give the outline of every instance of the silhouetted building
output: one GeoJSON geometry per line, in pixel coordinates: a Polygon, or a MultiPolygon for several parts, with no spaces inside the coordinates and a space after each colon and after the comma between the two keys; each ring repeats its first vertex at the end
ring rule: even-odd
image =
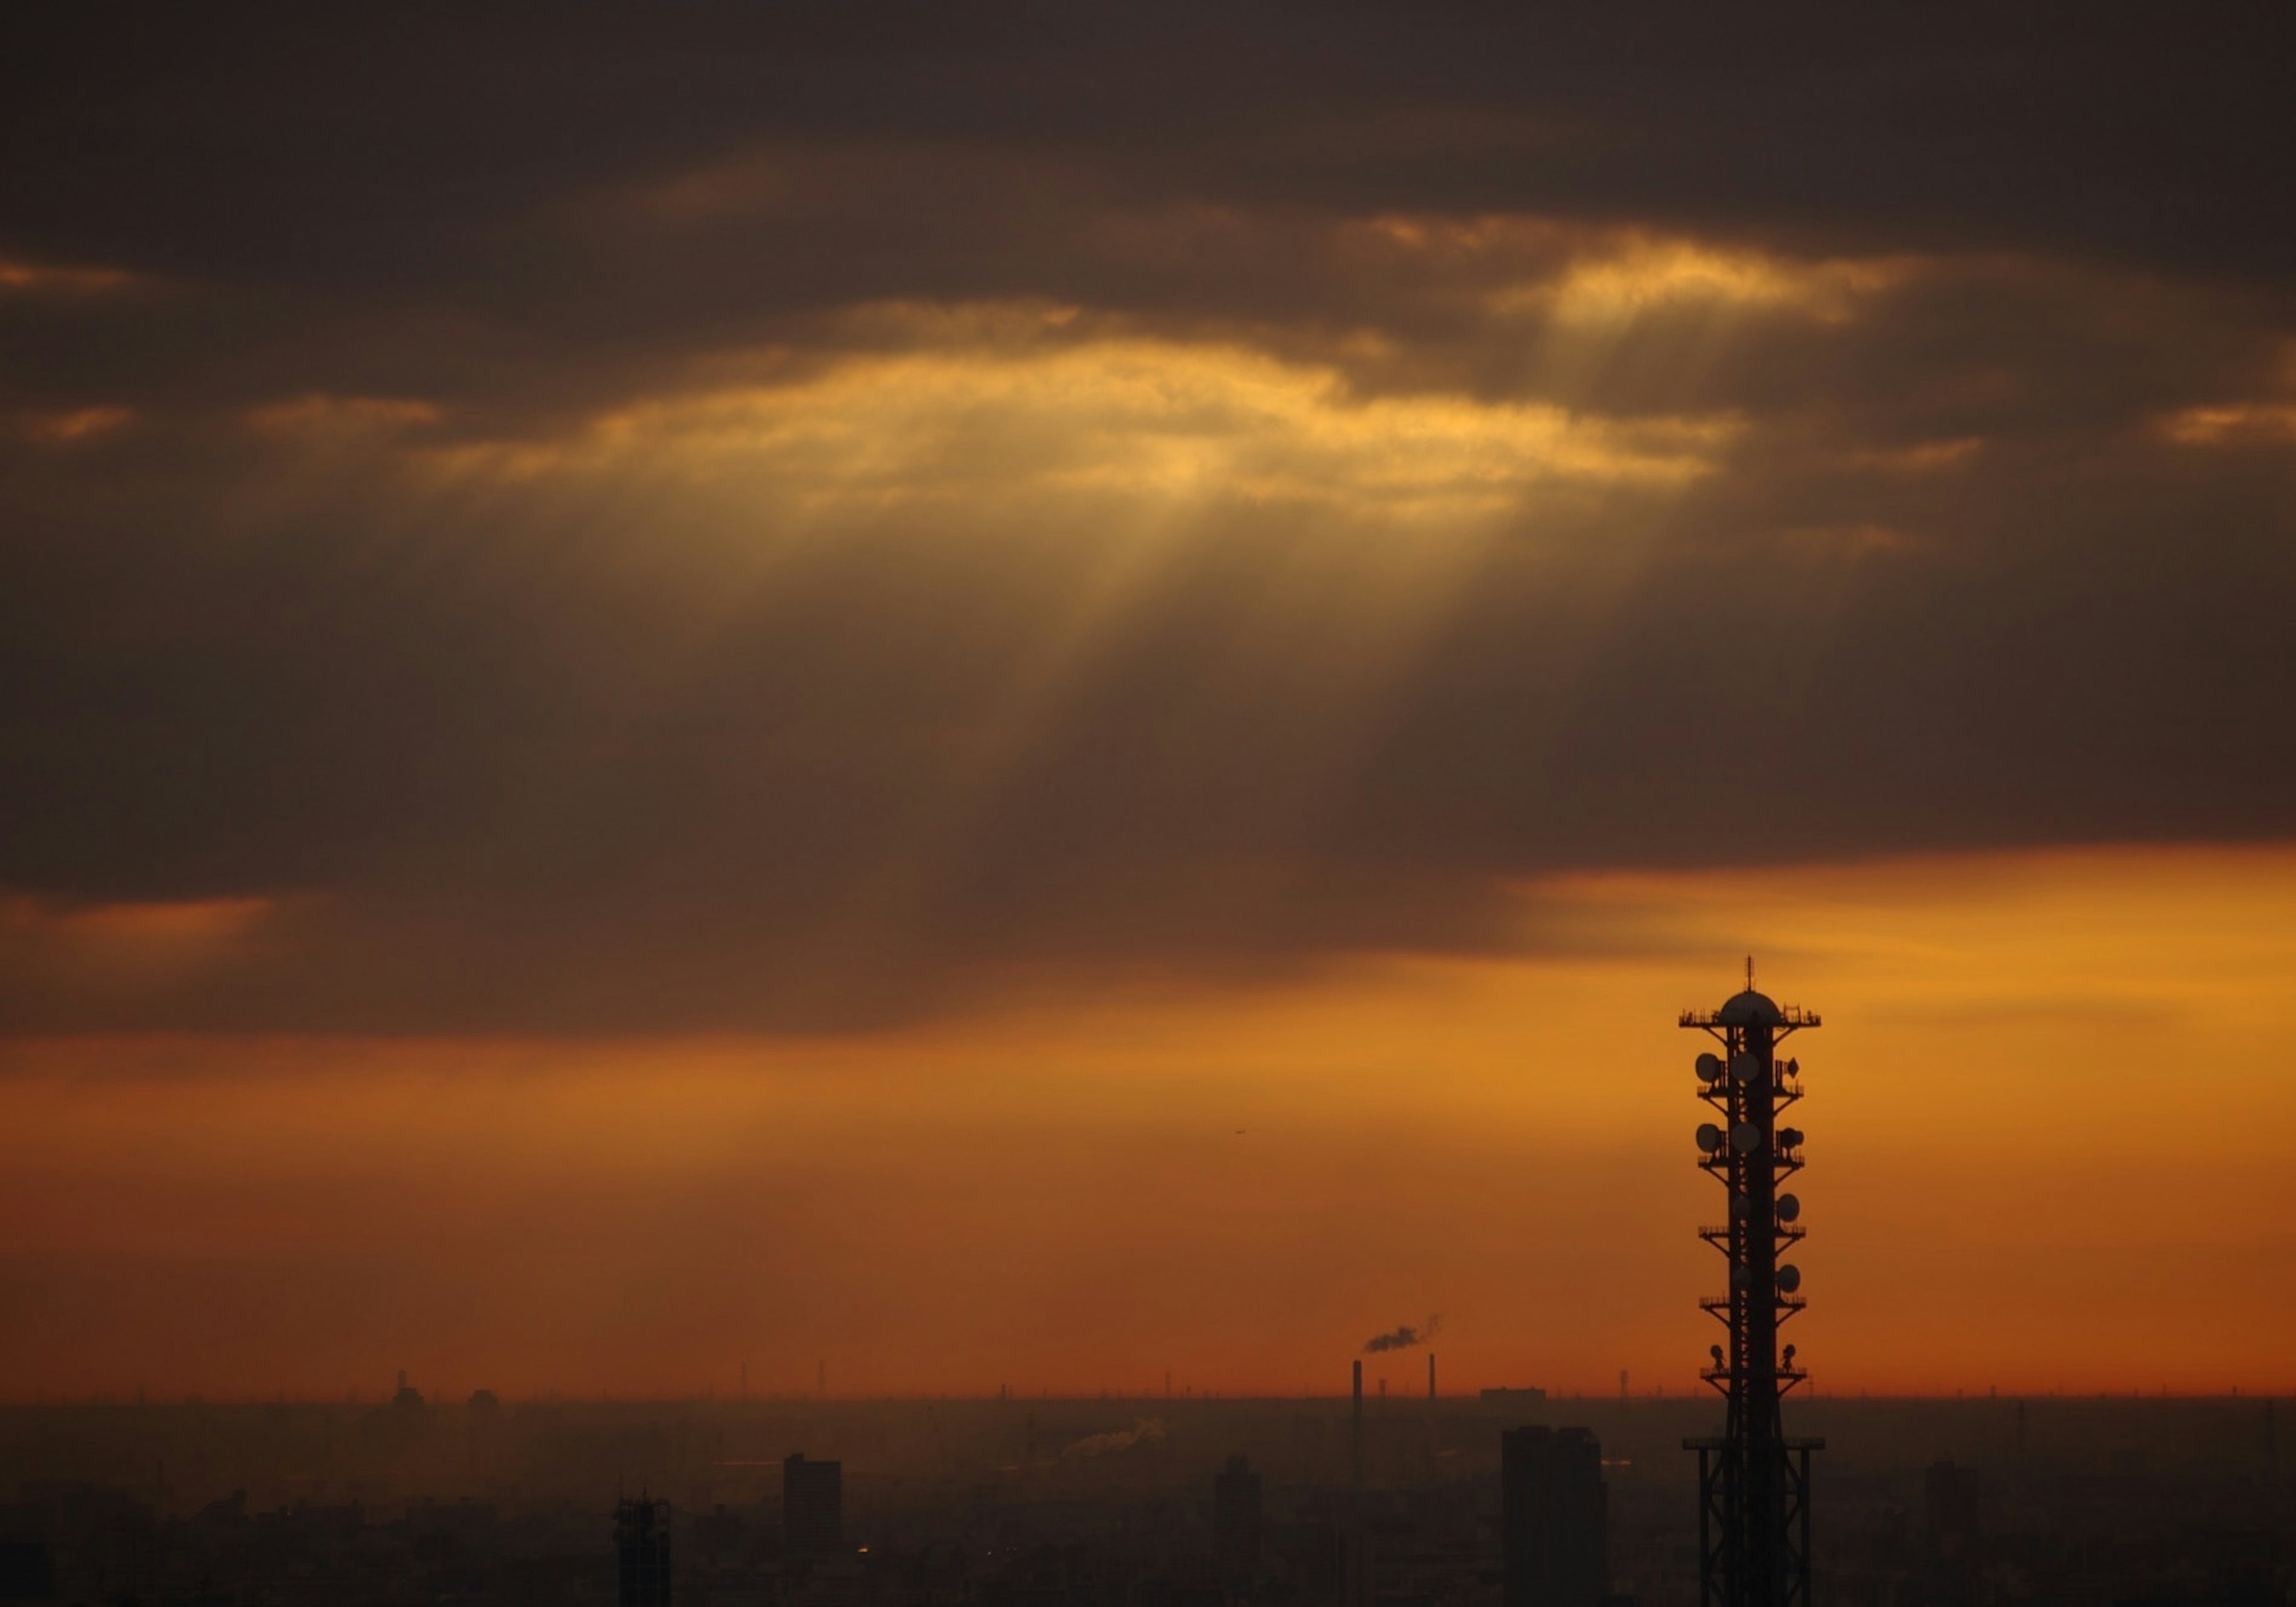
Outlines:
{"type": "Polygon", "coordinates": [[[1250,1580],[1258,1571],[1262,1530],[1261,1480],[1243,1455],[1231,1455],[1214,1482],[1214,1511],[1216,1539],[1222,1571],[1234,1581],[1250,1580]]]}
{"type": "Polygon", "coordinates": [[[397,1374],[397,1389],[390,1403],[393,1407],[405,1412],[419,1410],[425,1403],[421,1393],[410,1386],[406,1372],[402,1368],[397,1374]]]}
{"type": "Polygon", "coordinates": [[[43,1540],[0,1540],[0,1602],[40,1602],[54,1600],[57,1594],[57,1572],[53,1547],[43,1540]]]}
{"type": "Polygon", "coordinates": [[[1480,1403],[1486,1407],[1513,1408],[1544,1404],[1547,1395],[1543,1389],[1533,1387],[1496,1387],[1482,1389],[1480,1393],[1480,1403]]]}
{"type": "MultiPolygon", "coordinates": [[[[154,1592],[157,1529],[153,1509],[129,1493],[106,1485],[28,1480],[20,1487],[21,1504],[0,1510],[8,1538],[33,1543],[37,1550],[15,1553],[10,1566],[36,1587],[44,1565],[53,1573],[53,1596],[64,1602],[107,1603],[146,1597],[154,1592]]],[[[32,1588],[15,1597],[0,1595],[0,1599],[43,1599],[32,1588]]]]}
{"type": "Polygon", "coordinates": [[[616,1511],[618,1607],[668,1607],[672,1598],[672,1558],[669,1504],[644,1498],[620,1501],[616,1511]]]}
{"type": "Polygon", "coordinates": [[[1947,1554],[1960,1555],[1977,1532],[1979,1523],[1980,1482],[1976,1470],[1943,1460],[1928,1467],[1923,1481],[1928,1529],[1932,1544],[1947,1554]]]}
{"type": "Polygon", "coordinates": [[[809,1461],[801,1452],[788,1456],[783,1463],[783,1519],[785,1548],[796,1555],[824,1556],[841,1548],[841,1463],[835,1461],[809,1461]]]}
{"type": "Polygon", "coordinates": [[[1531,1426],[1505,1431],[1501,1436],[1501,1513],[1504,1607],[1595,1607],[1608,1590],[1608,1514],[1599,1444],[1588,1429],[1531,1426]]]}

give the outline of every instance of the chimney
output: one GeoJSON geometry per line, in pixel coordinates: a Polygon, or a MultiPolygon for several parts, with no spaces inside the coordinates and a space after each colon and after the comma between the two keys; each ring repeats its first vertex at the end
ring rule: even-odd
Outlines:
{"type": "Polygon", "coordinates": [[[1359,1357],[1352,1365],[1351,1481],[1354,1489],[1361,1490],[1364,1480],[1363,1406],[1363,1365],[1359,1357]]]}
{"type": "Polygon", "coordinates": [[[1431,1404],[1437,1400],[1436,1356],[1431,1349],[1427,1360],[1428,1385],[1428,1398],[1431,1404]]]}

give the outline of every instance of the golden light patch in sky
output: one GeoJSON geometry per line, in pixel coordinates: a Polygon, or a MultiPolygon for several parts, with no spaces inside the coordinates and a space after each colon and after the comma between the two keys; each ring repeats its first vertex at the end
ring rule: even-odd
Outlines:
{"type": "Polygon", "coordinates": [[[0,292],[94,294],[124,290],[137,283],[139,275],[122,269],[97,265],[67,265],[0,258],[0,292]]]}
{"type": "Polygon", "coordinates": [[[1960,437],[1946,439],[1925,441],[1911,447],[1879,449],[1858,449],[1841,455],[1841,461],[1849,467],[1899,475],[1925,475],[1960,467],[1976,456],[1985,447],[1981,438],[1960,437]]]}
{"type": "Polygon", "coordinates": [[[1900,283],[1908,271],[1905,264],[1887,261],[1794,261],[1757,252],[1728,250],[1679,239],[1636,237],[1612,251],[1581,256],[1554,282],[1512,288],[1495,299],[1495,310],[1546,309],[1565,325],[1611,326],[1670,306],[1741,310],[1787,308],[1825,322],[1841,322],[1853,316],[1858,299],[1900,283]]]}
{"type": "Polygon", "coordinates": [[[357,439],[389,435],[413,426],[435,422],[440,415],[434,404],[417,398],[348,396],[315,393],[252,409],[247,416],[252,428],[264,434],[327,440],[357,439]]]}
{"type": "Polygon", "coordinates": [[[67,1040],[12,1052],[0,1171],[18,1275],[62,1279],[37,1325],[0,1339],[9,1374],[28,1389],[336,1389],[401,1364],[455,1387],[700,1390],[748,1359],[757,1380],[799,1382],[823,1354],[850,1390],[1142,1387],[1164,1370],[1218,1390],[1336,1388],[1364,1335],[1441,1309],[1447,1378],[1603,1390],[1618,1369],[1687,1390],[1718,1268],[1691,1233],[1717,1203],[1693,1161],[1693,1037],[1674,1015],[1719,1002],[1751,948],[1765,988],[1826,1018],[1790,1046],[1803,1062],[1808,1310],[1794,1334],[1823,1390],[2286,1388],[2296,1187],[2281,1163],[2296,1093],[2282,1072],[2284,981],[2296,970],[2296,849],[2015,854],[1785,871],[1561,877],[1522,888],[1523,947],[1484,959],[1369,955],[1257,990],[1042,975],[992,1013],[855,1038],[619,1041],[67,1040]],[[195,1273],[232,1300],[162,1328],[139,1320],[195,1273]]]}
{"type": "Polygon", "coordinates": [[[26,439],[45,446],[69,446],[111,433],[133,422],[136,415],[135,409],[119,406],[92,406],[60,411],[19,414],[19,431],[26,439]]]}
{"type": "Polygon", "coordinates": [[[1411,520],[1481,517],[1507,510],[1542,484],[1673,486],[1705,471],[1737,427],[1726,417],[1608,421],[1548,406],[1482,404],[1449,396],[1351,399],[1336,373],[1232,348],[1111,339],[1000,351],[928,351],[858,358],[789,385],[749,387],[647,402],[600,417],[568,441],[448,448],[440,460],[450,471],[527,480],[572,473],[644,471],[722,486],[739,478],[802,506],[1069,493],[1178,504],[1210,500],[1343,504],[1355,512],[1411,520]]]}
{"type": "Polygon", "coordinates": [[[26,900],[11,900],[0,920],[36,928],[54,938],[103,943],[159,942],[163,943],[205,942],[238,935],[275,907],[275,901],[262,898],[228,898],[181,901],[111,903],[49,910],[26,900]]]}
{"type": "Polygon", "coordinates": [[[277,900],[263,898],[222,898],[193,900],[57,906],[20,895],[0,898],[0,951],[18,971],[64,989],[118,981],[129,975],[176,975],[217,961],[278,908],[277,900]]]}
{"type": "Polygon", "coordinates": [[[2161,430],[2172,440],[2186,446],[2213,446],[2243,442],[2283,442],[2296,439],[2296,404],[2237,403],[2187,408],[2168,416],[2161,422],[2161,430]]]}

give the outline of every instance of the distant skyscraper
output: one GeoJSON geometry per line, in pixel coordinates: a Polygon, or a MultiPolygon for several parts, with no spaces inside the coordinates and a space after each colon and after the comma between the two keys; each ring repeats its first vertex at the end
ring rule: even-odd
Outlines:
{"type": "Polygon", "coordinates": [[[1261,1480],[1243,1455],[1231,1455],[1214,1482],[1214,1507],[1216,1538],[1223,1571],[1232,1581],[1250,1581],[1258,1571],[1262,1522],[1261,1480]]]}
{"type": "Polygon", "coordinates": [[[616,1511],[616,1541],[619,1607],[670,1607],[672,1597],[672,1562],[668,1503],[643,1498],[620,1501],[616,1511]]]}
{"type": "Polygon", "coordinates": [[[1977,1471],[1946,1460],[1931,1464],[1924,1477],[1924,1489],[1927,1525],[1932,1545],[1947,1555],[1962,1555],[1979,1529],[1980,1482],[1977,1471]]]}
{"type": "Polygon", "coordinates": [[[1582,1428],[1521,1427],[1502,1433],[1503,1607],[1595,1607],[1608,1591],[1607,1499],[1602,1479],[1600,1447],[1591,1431],[1582,1428]]]}
{"type": "Polygon", "coordinates": [[[783,1464],[783,1519],[785,1546],[793,1554],[809,1556],[825,1555],[841,1548],[841,1463],[834,1461],[810,1461],[800,1452],[786,1458],[783,1464]]]}

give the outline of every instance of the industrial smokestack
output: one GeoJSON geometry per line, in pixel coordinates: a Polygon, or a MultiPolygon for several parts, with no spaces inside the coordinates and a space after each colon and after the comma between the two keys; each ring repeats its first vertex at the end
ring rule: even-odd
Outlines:
{"type": "Polygon", "coordinates": [[[1428,1399],[1431,1405],[1437,1398],[1436,1357],[1434,1353],[1431,1351],[1427,1359],[1428,1388],[1428,1399]]]}
{"type": "Polygon", "coordinates": [[[1352,1365],[1351,1478],[1352,1487],[1358,1491],[1363,1488],[1364,1479],[1363,1406],[1363,1363],[1358,1357],[1352,1365]]]}

